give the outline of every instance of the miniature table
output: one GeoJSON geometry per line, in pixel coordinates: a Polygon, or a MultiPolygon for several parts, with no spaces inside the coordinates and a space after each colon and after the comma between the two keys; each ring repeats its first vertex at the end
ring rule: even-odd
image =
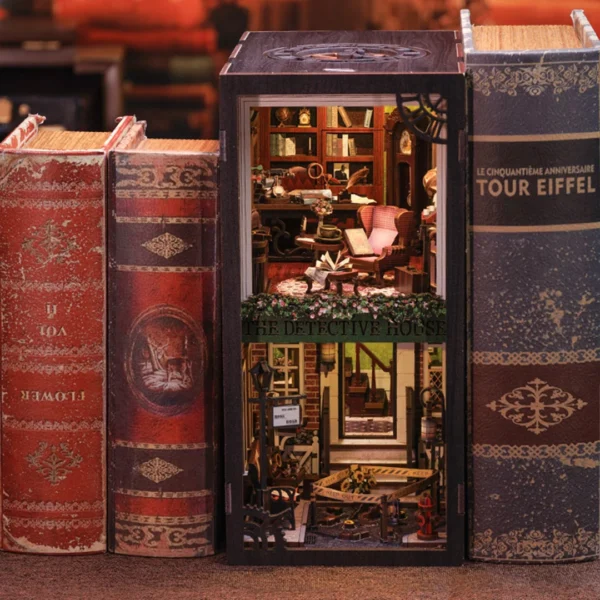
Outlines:
{"type": "MultiPolygon", "coordinates": [[[[352,281],[354,289],[354,294],[358,296],[358,279],[359,271],[355,269],[350,269],[350,270],[331,272],[328,275],[325,283],[324,290],[327,291],[331,288],[331,283],[334,283],[336,287],[336,291],[338,295],[342,295],[343,291],[343,282],[352,281]]],[[[308,285],[307,293],[312,293],[312,289],[313,281],[310,277],[306,276],[305,279],[308,285]]]]}
{"type": "Polygon", "coordinates": [[[316,240],[314,235],[310,234],[304,234],[296,237],[295,242],[296,245],[301,248],[314,252],[313,263],[314,266],[322,253],[327,252],[338,252],[342,251],[347,247],[342,238],[338,241],[330,242],[323,242],[316,240]]]}

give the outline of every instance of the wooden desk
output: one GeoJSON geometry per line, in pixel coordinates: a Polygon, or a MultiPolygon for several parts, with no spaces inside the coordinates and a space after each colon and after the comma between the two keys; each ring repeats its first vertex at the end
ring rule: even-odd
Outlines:
{"type": "MultiPolygon", "coordinates": [[[[262,225],[268,225],[271,229],[272,238],[270,246],[270,259],[277,261],[306,261],[311,259],[304,248],[299,248],[293,240],[301,233],[300,226],[302,218],[306,216],[309,221],[309,231],[316,232],[318,218],[312,211],[310,205],[300,204],[268,204],[264,203],[252,206],[260,213],[262,225]]],[[[361,205],[354,203],[333,203],[333,213],[327,219],[341,229],[356,227],[356,212],[361,205]]]]}

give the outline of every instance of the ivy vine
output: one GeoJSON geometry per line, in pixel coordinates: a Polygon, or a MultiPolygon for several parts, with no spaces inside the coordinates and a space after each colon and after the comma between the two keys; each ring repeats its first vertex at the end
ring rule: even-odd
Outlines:
{"type": "Polygon", "coordinates": [[[248,321],[258,321],[272,319],[303,320],[328,320],[332,319],[351,320],[356,317],[369,317],[396,323],[411,321],[421,324],[431,320],[445,319],[446,313],[445,302],[441,297],[427,293],[396,296],[387,296],[383,294],[375,294],[367,296],[350,295],[341,297],[321,292],[299,297],[281,294],[259,294],[252,296],[242,303],[242,319],[248,321]]]}

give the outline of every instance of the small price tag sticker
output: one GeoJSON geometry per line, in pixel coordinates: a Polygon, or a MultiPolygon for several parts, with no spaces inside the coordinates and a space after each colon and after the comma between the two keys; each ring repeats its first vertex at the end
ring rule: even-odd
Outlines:
{"type": "Polygon", "coordinates": [[[301,425],[301,409],[300,405],[283,405],[281,406],[273,406],[273,418],[272,423],[274,428],[297,427],[301,425]]]}

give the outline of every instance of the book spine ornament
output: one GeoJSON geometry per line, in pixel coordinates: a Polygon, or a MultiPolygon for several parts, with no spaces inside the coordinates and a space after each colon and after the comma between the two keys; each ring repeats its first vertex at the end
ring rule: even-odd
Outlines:
{"type": "Polygon", "coordinates": [[[109,478],[109,548],[118,554],[173,557],[213,555],[215,528],[216,443],[219,355],[217,234],[218,230],[217,181],[217,153],[157,153],[114,151],[110,156],[111,219],[109,225],[109,435],[110,449],[109,478]]]}
{"type": "Polygon", "coordinates": [[[2,415],[2,548],[9,551],[54,554],[103,552],[105,547],[104,323],[105,307],[104,228],[104,152],[71,153],[46,151],[30,151],[20,146],[35,134],[43,118],[37,116],[26,119],[0,146],[0,269],[1,291],[2,415]]]}
{"type": "Polygon", "coordinates": [[[571,50],[515,52],[477,52],[473,47],[468,11],[463,11],[463,33],[467,70],[470,81],[470,150],[472,154],[471,259],[471,495],[471,558],[483,561],[549,563],[593,559],[599,554],[599,468],[600,280],[597,269],[600,262],[599,95],[599,41],[580,10],[572,14],[583,47],[571,50]]]}

